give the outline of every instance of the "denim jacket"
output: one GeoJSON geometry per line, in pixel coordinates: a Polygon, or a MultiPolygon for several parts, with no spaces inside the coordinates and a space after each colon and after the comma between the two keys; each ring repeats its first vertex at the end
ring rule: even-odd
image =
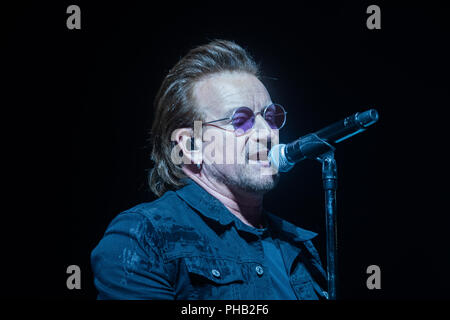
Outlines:
{"type": "MultiPolygon", "coordinates": [[[[95,285],[98,291],[98,299],[180,299],[185,300],[192,299],[261,300],[273,298],[269,273],[265,272],[264,255],[260,239],[261,234],[238,219],[219,201],[194,182],[188,179],[188,185],[176,191],[169,191],[155,201],[141,204],[121,213],[113,219],[100,242],[92,252],[91,259],[95,285]]],[[[278,243],[290,282],[297,298],[301,300],[326,299],[325,284],[325,273],[321,265],[319,256],[311,241],[317,234],[298,227],[264,210],[263,216],[272,237],[278,243]]]]}

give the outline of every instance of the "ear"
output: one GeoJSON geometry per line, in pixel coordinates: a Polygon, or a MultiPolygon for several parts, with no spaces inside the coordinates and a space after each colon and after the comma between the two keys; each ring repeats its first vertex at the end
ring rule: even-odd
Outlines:
{"type": "Polygon", "coordinates": [[[202,164],[202,141],[201,137],[194,139],[194,132],[192,128],[181,128],[175,130],[173,137],[183,154],[183,164],[202,164]]]}

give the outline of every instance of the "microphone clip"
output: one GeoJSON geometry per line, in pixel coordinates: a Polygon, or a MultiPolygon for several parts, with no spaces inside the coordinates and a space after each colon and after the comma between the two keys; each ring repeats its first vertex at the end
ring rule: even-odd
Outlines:
{"type": "Polygon", "coordinates": [[[317,134],[311,133],[299,139],[292,144],[288,144],[286,147],[288,150],[287,155],[295,155],[295,158],[300,159],[299,161],[306,159],[318,160],[318,161],[322,162],[322,157],[327,154],[334,153],[336,148],[329,143],[325,140],[320,138],[317,134]]]}

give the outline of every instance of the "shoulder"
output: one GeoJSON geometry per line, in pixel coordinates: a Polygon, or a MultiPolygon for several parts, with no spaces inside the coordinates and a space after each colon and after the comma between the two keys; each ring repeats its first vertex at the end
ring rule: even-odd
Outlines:
{"type": "Polygon", "coordinates": [[[182,210],[183,202],[174,192],[168,191],[161,197],[151,202],[144,202],[119,213],[113,218],[107,227],[103,237],[103,240],[109,236],[118,235],[126,236],[126,238],[132,238],[140,242],[159,242],[160,239],[159,232],[161,225],[166,225],[174,222],[178,220],[177,216],[181,216],[184,210],[182,210]]]}
{"type": "Polygon", "coordinates": [[[163,246],[163,242],[174,240],[173,233],[178,230],[192,229],[193,225],[198,225],[198,216],[192,208],[174,191],[167,191],[164,195],[154,201],[141,203],[121,212],[115,216],[107,228],[106,233],[111,232],[117,232],[130,234],[145,235],[146,238],[141,240],[151,241],[156,244],[163,246]]]}
{"type": "Polygon", "coordinates": [[[135,252],[142,250],[143,255],[159,255],[164,256],[165,239],[168,239],[163,233],[164,225],[172,225],[177,221],[176,216],[181,214],[182,200],[178,198],[175,192],[168,191],[162,197],[150,202],[141,203],[117,214],[108,225],[102,237],[92,253],[93,257],[97,258],[105,256],[122,256],[127,252],[135,252]]]}
{"type": "Polygon", "coordinates": [[[164,195],[154,201],[141,203],[121,212],[115,216],[108,227],[108,229],[118,223],[127,225],[134,224],[140,224],[145,223],[156,228],[161,225],[167,224],[179,220],[182,215],[186,210],[184,202],[179,198],[175,192],[171,191],[167,191],[164,195]]]}
{"type": "Polygon", "coordinates": [[[164,217],[173,217],[180,213],[180,207],[183,206],[183,201],[177,196],[175,192],[171,191],[167,191],[164,195],[157,199],[151,202],[145,202],[137,205],[120,213],[119,215],[138,214],[154,222],[160,221],[159,220],[164,217]]]}

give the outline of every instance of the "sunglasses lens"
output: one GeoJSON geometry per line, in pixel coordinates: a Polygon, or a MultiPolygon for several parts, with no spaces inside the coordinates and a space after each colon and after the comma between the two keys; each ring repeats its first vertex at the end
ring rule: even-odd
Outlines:
{"type": "Polygon", "coordinates": [[[285,122],[286,118],[286,114],[284,109],[281,105],[273,104],[267,107],[265,112],[264,117],[266,121],[272,129],[281,129],[285,122]]]}
{"type": "Polygon", "coordinates": [[[240,132],[244,133],[253,127],[254,121],[254,115],[253,111],[249,108],[245,107],[241,107],[236,110],[232,119],[232,124],[236,132],[240,132]]]}

